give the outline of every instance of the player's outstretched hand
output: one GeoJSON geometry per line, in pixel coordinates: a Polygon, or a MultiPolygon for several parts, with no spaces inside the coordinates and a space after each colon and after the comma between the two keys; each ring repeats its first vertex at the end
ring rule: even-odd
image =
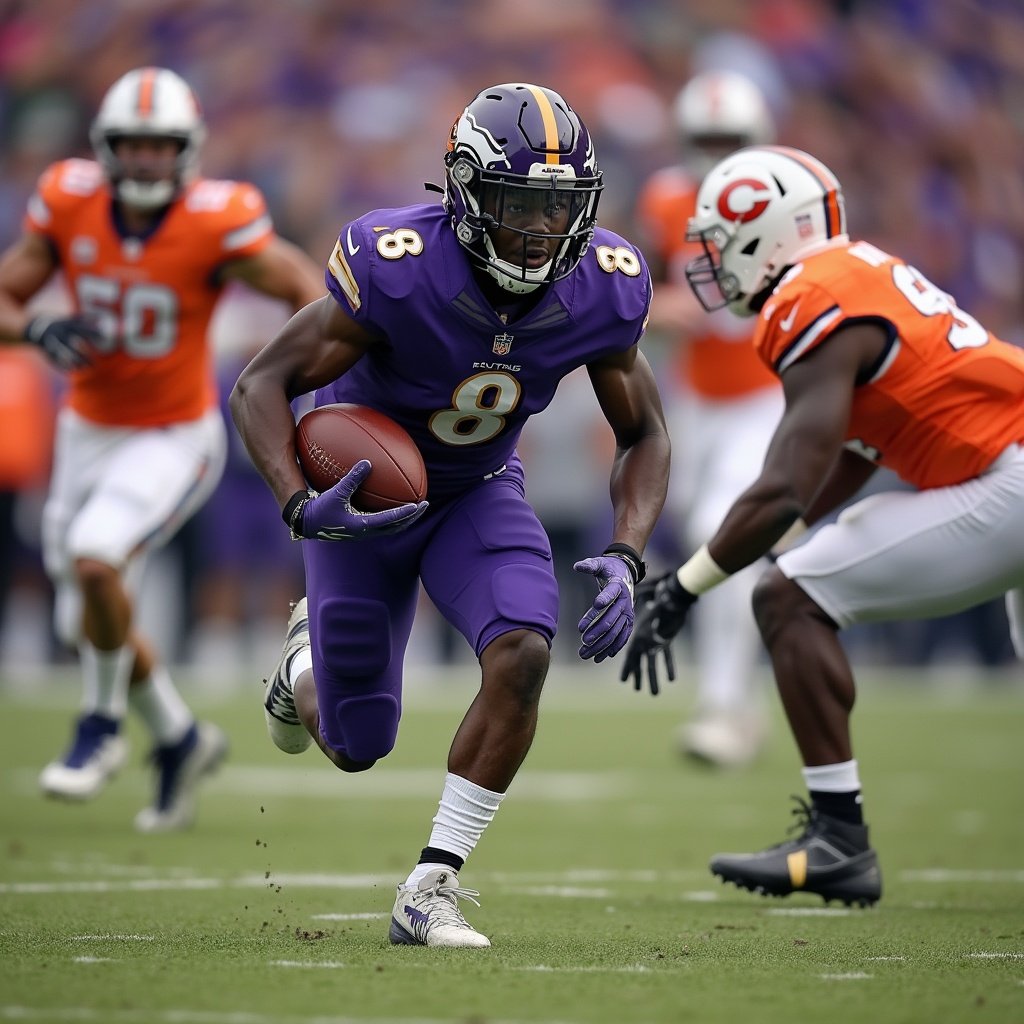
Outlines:
{"type": "Polygon", "coordinates": [[[32,319],[25,328],[24,335],[25,339],[41,348],[52,363],[62,370],[78,369],[90,365],[96,348],[104,339],[102,333],[87,320],[81,317],[62,318],[42,315],[32,319]]]}
{"type": "Polygon", "coordinates": [[[683,626],[690,608],[698,597],[683,588],[674,570],[637,587],[636,597],[636,622],[620,676],[621,681],[626,682],[632,676],[635,690],[640,691],[643,687],[643,679],[645,668],[651,694],[656,696],[659,692],[657,660],[659,654],[663,655],[668,681],[675,681],[675,668],[670,642],[683,626]]]}
{"type": "Polygon", "coordinates": [[[600,589],[591,608],[585,613],[578,625],[581,636],[580,657],[584,659],[593,658],[597,664],[620,651],[629,638],[634,623],[633,594],[633,576],[625,560],[614,555],[601,555],[576,562],[573,567],[575,571],[594,576],[600,589]]]}
{"type": "Polygon", "coordinates": [[[301,528],[295,531],[305,538],[333,541],[398,532],[410,526],[426,511],[429,502],[408,503],[383,511],[368,513],[359,511],[352,506],[352,496],[372,470],[369,460],[361,460],[336,484],[327,491],[311,497],[302,504],[298,520],[301,528]]]}

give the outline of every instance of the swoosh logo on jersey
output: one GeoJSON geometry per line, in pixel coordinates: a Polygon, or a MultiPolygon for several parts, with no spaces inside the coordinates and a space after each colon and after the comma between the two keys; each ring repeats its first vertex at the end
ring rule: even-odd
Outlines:
{"type": "Polygon", "coordinates": [[[787,317],[780,321],[780,329],[784,332],[788,332],[793,326],[800,303],[798,301],[793,307],[787,317]]]}
{"type": "Polygon", "coordinates": [[[362,247],[358,245],[353,245],[351,227],[349,227],[346,237],[346,242],[349,255],[355,256],[362,247]]]}

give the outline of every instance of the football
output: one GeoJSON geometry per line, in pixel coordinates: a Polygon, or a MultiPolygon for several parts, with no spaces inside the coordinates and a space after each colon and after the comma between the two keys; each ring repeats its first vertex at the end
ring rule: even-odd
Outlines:
{"type": "Polygon", "coordinates": [[[376,512],[424,499],[427,489],[426,469],[419,449],[406,430],[389,417],[374,409],[356,404],[343,403],[319,407],[302,416],[296,425],[295,444],[300,466],[309,485],[320,492],[333,487],[359,460],[366,459],[372,463],[372,471],[353,496],[352,505],[363,512],[376,512]]]}

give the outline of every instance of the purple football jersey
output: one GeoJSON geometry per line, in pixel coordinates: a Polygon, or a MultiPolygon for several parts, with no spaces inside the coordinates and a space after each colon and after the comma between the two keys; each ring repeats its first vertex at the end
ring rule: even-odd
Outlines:
{"type": "Polygon", "coordinates": [[[548,406],[560,380],[574,369],[635,345],[643,333],[651,296],[650,274],[640,252],[615,233],[599,228],[575,273],[547,287],[545,295],[527,315],[507,325],[484,297],[442,206],[426,204],[372,211],[344,227],[325,274],[329,291],[350,316],[383,340],[342,377],[317,392],[316,405],[349,402],[372,406],[400,423],[415,440],[425,460],[431,502],[448,500],[510,462],[525,421],[548,406]]]}

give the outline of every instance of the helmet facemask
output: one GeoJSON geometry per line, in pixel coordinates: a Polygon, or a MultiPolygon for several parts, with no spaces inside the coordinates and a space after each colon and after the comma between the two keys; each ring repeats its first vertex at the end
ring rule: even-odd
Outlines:
{"type": "Polygon", "coordinates": [[[735,275],[725,271],[722,261],[722,254],[731,242],[727,229],[718,224],[706,230],[687,234],[687,241],[701,243],[703,254],[692,259],[685,267],[685,276],[699,302],[706,311],[711,312],[725,307],[740,297],[739,281],[735,275]]]}
{"type": "Polygon", "coordinates": [[[538,176],[518,175],[475,167],[464,156],[454,159],[448,173],[449,186],[457,188],[466,212],[456,224],[457,237],[477,264],[485,269],[502,288],[514,294],[528,294],[544,284],[564,278],[577,266],[592,238],[601,184],[599,178],[577,180],[544,172],[544,165],[537,164],[538,176]],[[518,246],[503,245],[499,232],[507,232],[521,240],[518,246]],[[546,261],[536,266],[541,246],[551,254],[546,261]],[[542,222],[545,230],[536,230],[542,222]],[[557,242],[552,253],[551,242],[557,242]]]}
{"type": "Polygon", "coordinates": [[[97,135],[93,140],[94,150],[108,177],[119,200],[138,209],[154,209],[169,204],[194,175],[197,158],[195,135],[131,132],[121,132],[112,130],[97,135]],[[132,176],[133,169],[126,166],[117,153],[119,141],[132,138],[169,139],[177,145],[178,153],[166,175],[154,181],[132,176]]]}

